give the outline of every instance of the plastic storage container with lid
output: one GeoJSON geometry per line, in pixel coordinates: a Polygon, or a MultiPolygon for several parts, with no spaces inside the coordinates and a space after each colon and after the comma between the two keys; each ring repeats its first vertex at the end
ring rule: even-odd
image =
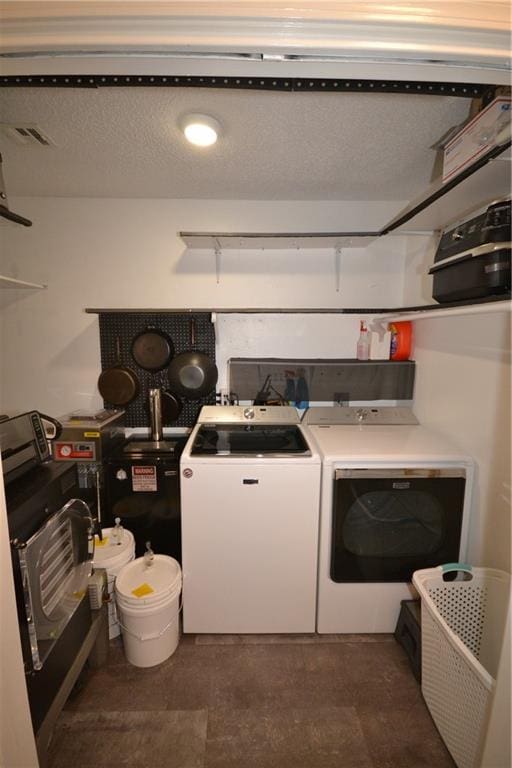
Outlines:
{"type": "Polygon", "coordinates": [[[180,598],[182,582],[180,565],[177,561],[166,555],[154,555],[150,552],[125,566],[116,581],[116,600],[123,637],[126,658],[132,664],[139,667],[150,667],[161,663],[174,653],[179,641],[179,624],[180,598]]]}
{"type": "Polygon", "coordinates": [[[412,321],[401,321],[389,324],[389,329],[391,332],[391,338],[390,359],[397,361],[409,360],[412,352],[412,321]]]}
{"type": "Polygon", "coordinates": [[[116,578],[124,566],[135,558],[135,541],[132,533],[118,524],[116,527],[102,529],[102,540],[95,536],[95,549],[93,563],[94,568],[104,568],[107,572],[108,593],[110,600],[108,609],[109,631],[109,640],[119,636],[121,630],[119,625],[116,608],[114,587],[116,578]]]}

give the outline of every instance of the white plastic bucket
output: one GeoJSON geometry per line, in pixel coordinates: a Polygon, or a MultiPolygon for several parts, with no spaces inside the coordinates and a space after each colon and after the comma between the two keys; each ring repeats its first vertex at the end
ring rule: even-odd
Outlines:
{"type": "Polygon", "coordinates": [[[165,555],[155,555],[150,566],[143,556],[124,566],[117,578],[115,584],[117,607],[122,631],[125,654],[129,663],[139,667],[150,667],[161,663],[171,656],[176,649],[179,641],[179,622],[181,583],[181,569],[177,561],[165,555]]]}
{"type": "Polygon", "coordinates": [[[135,541],[132,533],[128,530],[123,528],[120,543],[115,542],[112,536],[113,528],[104,528],[102,531],[103,541],[100,541],[98,536],[95,537],[95,548],[93,566],[97,568],[103,568],[107,570],[108,592],[110,600],[108,607],[109,640],[119,636],[121,630],[117,616],[114,587],[116,578],[124,566],[135,559],[135,541]]]}

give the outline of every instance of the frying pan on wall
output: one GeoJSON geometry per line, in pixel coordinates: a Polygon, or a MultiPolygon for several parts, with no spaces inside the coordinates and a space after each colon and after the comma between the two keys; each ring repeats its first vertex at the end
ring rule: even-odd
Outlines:
{"type": "MultiPolygon", "coordinates": [[[[160,398],[162,425],[169,426],[176,421],[180,414],[183,406],[180,398],[168,390],[161,388],[160,398]]],[[[147,406],[147,412],[150,413],[150,406],[148,401],[147,406]]]]}
{"type": "Polygon", "coordinates": [[[98,381],[98,389],[104,400],[116,406],[123,406],[128,404],[134,400],[139,393],[140,387],[137,376],[134,371],[122,364],[119,337],[116,337],[116,364],[104,370],[100,375],[98,381]]]}
{"type": "MultiPolygon", "coordinates": [[[[192,400],[201,398],[210,393],[217,383],[218,375],[217,367],[208,355],[191,349],[175,356],[168,367],[168,379],[171,390],[178,395],[192,400]]],[[[195,319],[190,320],[190,341],[191,347],[195,346],[195,338],[196,334],[195,319]]]]}
{"type": "Polygon", "coordinates": [[[168,334],[161,330],[155,327],[149,327],[136,335],[132,340],[131,351],[132,356],[136,364],[141,368],[147,371],[153,372],[160,371],[168,366],[174,355],[174,345],[172,340],[168,334]]]}

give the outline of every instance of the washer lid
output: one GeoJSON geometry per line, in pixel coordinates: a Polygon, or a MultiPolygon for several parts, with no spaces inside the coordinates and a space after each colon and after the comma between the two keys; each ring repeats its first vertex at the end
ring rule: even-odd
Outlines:
{"type": "Polygon", "coordinates": [[[267,457],[290,456],[310,456],[311,452],[302,432],[299,426],[295,425],[265,424],[221,424],[202,424],[197,431],[191,450],[191,456],[250,456],[267,457]]]}

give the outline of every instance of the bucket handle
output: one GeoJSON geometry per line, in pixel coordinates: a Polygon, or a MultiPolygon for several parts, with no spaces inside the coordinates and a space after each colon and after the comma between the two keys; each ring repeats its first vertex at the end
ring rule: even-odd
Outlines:
{"type": "Polygon", "coordinates": [[[121,620],[118,611],[118,616],[117,620],[120,626],[125,632],[141,642],[143,642],[160,638],[176,621],[178,618],[183,606],[183,602],[181,600],[178,610],[177,614],[171,620],[161,631],[155,634],[147,635],[139,635],[126,627],[121,620]]]}

